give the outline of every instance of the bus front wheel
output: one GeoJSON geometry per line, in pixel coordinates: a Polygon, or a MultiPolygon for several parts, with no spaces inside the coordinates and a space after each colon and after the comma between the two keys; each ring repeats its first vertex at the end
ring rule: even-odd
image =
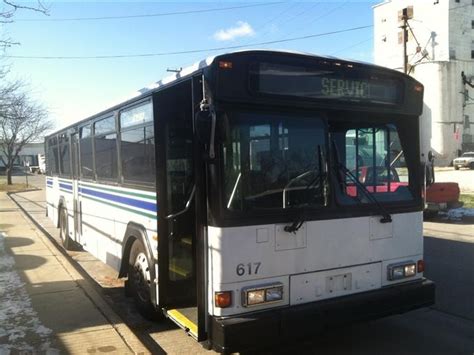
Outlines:
{"type": "Polygon", "coordinates": [[[141,241],[135,240],[131,248],[129,261],[128,276],[128,285],[129,289],[128,291],[133,298],[136,306],[140,314],[145,318],[151,320],[159,318],[159,314],[152,302],[150,292],[152,284],[150,269],[151,266],[144,247],[141,241]]]}
{"type": "Polygon", "coordinates": [[[60,236],[61,242],[63,246],[66,250],[70,250],[72,247],[72,241],[69,236],[68,221],[68,214],[66,209],[62,205],[60,208],[59,226],[60,228],[60,236]]]}

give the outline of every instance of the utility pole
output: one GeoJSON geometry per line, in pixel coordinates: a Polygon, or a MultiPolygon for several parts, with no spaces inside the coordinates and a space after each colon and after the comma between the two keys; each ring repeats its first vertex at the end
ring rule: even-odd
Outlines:
{"type": "Polygon", "coordinates": [[[408,20],[412,18],[413,16],[413,7],[410,6],[405,8],[400,11],[399,10],[398,18],[400,23],[401,20],[402,24],[400,27],[402,30],[402,35],[401,37],[403,45],[403,63],[404,73],[407,74],[408,72],[408,58],[407,53],[408,31],[408,20]]]}

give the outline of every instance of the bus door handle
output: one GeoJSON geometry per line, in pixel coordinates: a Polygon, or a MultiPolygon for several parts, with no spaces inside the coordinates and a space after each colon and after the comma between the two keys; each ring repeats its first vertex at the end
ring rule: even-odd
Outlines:
{"type": "Polygon", "coordinates": [[[185,213],[189,210],[190,207],[195,194],[196,186],[195,184],[194,184],[188,200],[187,201],[184,208],[180,211],[173,214],[171,214],[165,217],[166,220],[171,220],[171,223],[169,237],[172,238],[174,233],[173,234],[174,227],[173,229],[174,219],[177,217],[185,213]]]}

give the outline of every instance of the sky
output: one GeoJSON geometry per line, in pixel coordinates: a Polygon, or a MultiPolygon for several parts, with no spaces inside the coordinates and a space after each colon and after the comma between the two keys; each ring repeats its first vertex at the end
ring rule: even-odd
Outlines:
{"type": "MultiPolygon", "coordinates": [[[[152,1],[145,2],[129,1],[80,1],[51,1],[45,3],[49,9],[49,16],[20,9],[15,15],[14,22],[1,25],[0,35],[21,43],[0,53],[0,65],[10,65],[10,78],[20,79],[27,82],[32,95],[48,109],[50,117],[58,129],[99,112],[129,96],[137,90],[171,74],[166,71],[188,66],[209,56],[232,51],[228,49],[212,50],[208,49],[236,46],[247,46],[251,49],[255,48],[293,50],[353,59],[368,62],[373,62],[373,28],[369,27],[352,31],[297,40],[291,38],[321,34],[373,24],[372,6],[380,1],[347,0],[343,1],[308,1],[304,2],[288,1],[216,1],[174,2],[152,1]],[[134,55],[138,54],[161,54],[143,57],[87,58],[70,59],[66,57],[88,57],[134,55]],[[257,43],[289,39],[287,42],[250,46],[257,43]],[[166,53],[201,49],[200,53],[182,54],[166,53]],[[124,18],[107,17],[137,16],[124,18]]],[[[30,0],[29,5],[36,4],[30,0]]]]}

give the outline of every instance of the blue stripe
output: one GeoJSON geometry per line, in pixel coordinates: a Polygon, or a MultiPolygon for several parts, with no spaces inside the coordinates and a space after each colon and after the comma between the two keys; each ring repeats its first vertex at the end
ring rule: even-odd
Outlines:
{"type": "Polygon", "coordinates": [[[50,186],[54,185],[53,184],[53,182],[51,181],[47,181],[47,185],[50,186]]]}
{"type": "Polygon", "coordinates": [[[83,195],[88,195],[104,199],[139,208],[154,212],[157,212],[157,207],[155,203],[148,202],[115,195],[103,192],[101,192],[82,187],[80,187],[79,192],[85,194],[83,195]]]}
{"type": "Polygon", "coordinates": [[[59,184],[60,188],[68,190],[71,190],[72,192],[72,185],[64,184],[65,183],[61,183],[59,184]]]}

